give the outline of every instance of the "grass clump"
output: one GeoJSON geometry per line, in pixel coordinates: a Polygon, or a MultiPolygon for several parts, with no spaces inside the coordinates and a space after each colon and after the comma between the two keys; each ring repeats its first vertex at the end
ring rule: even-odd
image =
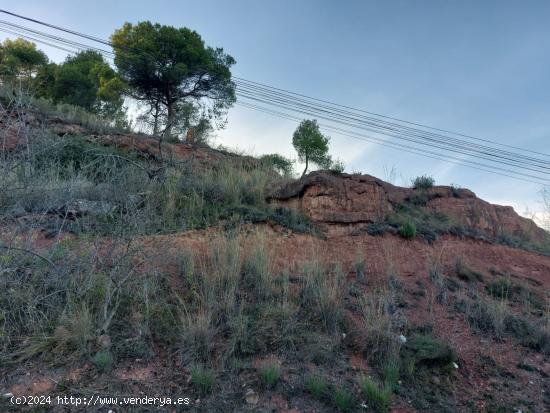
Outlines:
{"type": "Polygon", "coordinates": [[[399,319],[396,309],[396,295],[390,282],[387,287],[381,287],[360,299],[363,327],[357,340],[366,358],[375,366],[382,367],[395,357],[398,352],[399,344],[396,338],[397,336],[398,326],[403,320],[399,319]]]}
{"type": "Polygon", "coordinates": [[[113,363],[113,356],[111,352],[107,350],[102,350],[95,354],[95,355],[91,360],[93,364],[100,373],[106,372],[111,370],[113,363]]]}
{"type": "Polygon", "coordinates": [[[391,387],[386,384],[382,385],[382,386],[375,382],[372,378],[368,377],[364,377],[361,381],[361,389],[363,393],[367,400],[368,405],[373,408],[376,412],[381,413],[387,412],[389,409],[391,397],[391,387]]]}
{"type": "Polygon", "coordinates": [[[215,375],[213,370],[204,368],[203,366],[194,366],[191,371],[191,381],[193,385],[200,393],[204,395],[208,394],[212,392],[215,381],[215,375]]]}
{"type": "Polygon", "coordinates": [[[267,362],[261,367],[260,374],[261,379],[264,385],[268,388],[272,388],[276,385],[280,378],[281,374],[281,370],[279,364],[275,362],[267,362]]]}
{"type": "Polygon", "coordinates": [[[332,400],[335,406],[342,412],[348,412],[352,410],[356,402],[354,397],[348,389],[344,387],[335,387],[332,397],[332,400]]]}
{"type": "Polygon", "coordinates": [[[478,298],[474,300],[462,300],[456,303],[457,310],[466,314],[470,326],[478,332],[491,334],[496,340],[500,340],[507,336],[511,336],[515,338],[524,346],[532,349],[546,355],[550,354],[550,335],[546,329],[528,321],[525,317],[512,313],[509,308],[505,299],[496,300],[478,298]]]}
{"type": "Polygon", "coordinates": [[[324,327],[325,331],[330,333],[334,332],[338,329],[344,318],[343,299],[344,284],[345,278],[341,267],[337,265],[329,271],[325,267],[319,260],[315,259],[305,263],[303,270],[304,276],[302,296],[302,307],[308,310],[313,318],[320,321],[324,327]]]}
{"type": "Polygon", "coordinates": [[[316,398],[320,399],[326,395],[327,390],[328,386],[326,380],[322,377],[318,375],[311,375],[306,378],[305,383],[305,389],[316,398]]]}
{"type": "Polygon", "coordinates": [[[404,222],[399,229],[399,235],[404,238],[407,239],[411,239],[415,237],[416,235],[417,229],[416,231],[416,226],[413,221],[409,219],[404,222]]]}
{"type": "Polygon", "coordinates": [[[395,388],[399,382],[400,374],[400,362],[399,355],[396,351],[392,356],[387,359],[382,369],[382,374],[384,381],[385,387],[387,387],[391,390],[395,388]]]}

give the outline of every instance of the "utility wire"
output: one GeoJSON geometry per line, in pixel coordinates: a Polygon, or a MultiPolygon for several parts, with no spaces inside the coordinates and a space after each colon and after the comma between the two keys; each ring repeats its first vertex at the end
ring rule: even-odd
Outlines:
{"type": "MultiPolygon", "coordinates": [[[[493,157],[484,156],[483,154],[476,154],[466,148],[457,148],[449,149],[442,145],[431,143],[431,144],[419,142],[423,145],[431,147],[434,147],[452,152],[476,157],[482,159],[506,165],[524,169],[544,174],[548,174],[550,173],[537,168],[523,165],[514,160],[499,156],[493,157]]],[[[331,121],[347,126],[350,126],[355,128],[372,132],[380,132],[374,129],[355,125],[355,124],[341,120],[329,115],[324,115],[307,108],[294,108],[293,111],[331,121]]],[[[238,96],[247,98],[247,99],[265,104],[288,110],[288,106],[263,98],[237,92],[238,96]]],[[[406,135],[390,133],[382,133],[385,135],[411,142],[419,143],[417,140],[406,135]]],[[[541,167],[547,169],[547,167],[541,167]]]]}
{"type": "Polygon", "coordinates": [[[258,85],[263,87],[267,87],[282,92],[309,99],[323,103],[336,106],[343,108],[376,116],[387,119],[433,130],[464,137],[501,146],[545,156],[550,158],[550,154],[531,150],[498,142],[492,140],[480,138],[466,134],[438,128],[418,123],[408,121],[360,109],[359,109],[312,97],[302,94],[271,86],[261,83],[248,80],[233,75],[234,79],[258,85]]]}
{"type": "MultiPolygon", "coordinates": [[[[494,170],[480,168],[476,166],[481,166],[498,170],[518,174],[537,179],[541,178],[532,175],[522,174],[514,171],[496,167],[497,166],[483,164],[459,158],[451,157],[447,155],[429,151],[422,150],[408,145],[400,145],[386,141],[382,139],[371,136],[358,134],[353,132],[338,128],[325,124],[320,123],[319,125],[322,130],[330,131],[358,140],[370,142],[397,150],[427,157],[433,159],[469,167],[475,169],[516,179],[527,182],[544,185],[548,185],[549,182],[536,181],[498,172],[494,170]],[[433,156],[425,154],[432,154],[433,156]]],[[[304,119],[297,117],[291,116],[285,113],[274,111],[264,107],[247,103],[237,102],[237,105],[278,117],[299,123],[304,119]]]]}
{"type": "Polygon", "coordinates": [[[466,146],[464,141],[453,139],[445,136],[437,135],[430,133],[426,134],[420,130],[406,128],[402,129],[400,125],[386,125],[377,123],[376,120],[366,120],[351,116],[341,114],[330,109],[320,108],[309,103],[284,96],[275,95],[269,92],[259,91],[248,88],[237,83],[238,87],[237,92],[252,98],[257,97],[263,98],[284,105],[292,107],[305,108],[318,111],[321,113],[339,117],[344,120],[353,122],[359,125],[365,125],[380,129],[380,133],[389,132],[405,134],[416,137],[420,139],[432,142],[436,142],[455,147],[465,147],[469,150],[478,152],[487,155],[499,156],[512,161],[522,160],[550,170],[550,161],[543,160],[507,151],[471,143],[466,146]]]}
{"type": "MultiPolygon", "coordinates": [[[[265,87],[304,98],[339,107],[376,116],[382,118],[420,127],[464,137],[484,142],[491,143],[501,146],[512,148],[517,150],[529,152],[549,157],[550,155],[548,154],[519,147],[505,144],[492,140],[480,138],[470,135],[443,129],[433,127],[419,123],[412,122],[380,114],[335,103],[279,88],[274,87],[235,76],[233,76],[234,79],[254,84],[258,86],[265,87]]],[[[113,47],[115,46],[108,40],[86,34],[25,16],[2,9],[0,9],[0,13],[2,13],[38,24],[97,42],[113,47]]]]}
{"type": "MultiPolygon", "coordinates": [[[[485,166],[494,168],[498,169],[502,169],[503,168],[498,168],[494,166],[490,165],[483,165],[485,166]]],[[[527,174],[523,174],[516,171],[512,171],[510,172],[515,173],[521,175],[525,175],[527,174]]],[[[345,136],[349,136],[355,138],[357,137],[355,136],[351,136],[348,134],[346,134],[344,133],[345,136]]],[[[412,153],[420,154],[422,153],[414,152],[412,153]]],[[[534,177],[533,175],[534,178],[538,178],[541,179],[538,177],[534,177]]],[[[473,162],[469,161],[467,161],[471,163],[473,162]]],[[[537,183],[541,183],[539,182],[534,182],[537,183]]],[[[436,155],[440,155],[442,154],[438,154],[436,155]]],[[[455,158],[453,159],[457,159],[459,158],[455,158]]],[[[466,165],[464,166],[468,166],[470,165],[466,165]]],[[[528,175],[526,176],[530,176],[532,175],[528,175]]],[[[389,145],[384,145],[387,146],[389,145]]],[[[441,158],[436,158],[439,159],[441,158]]],[[[509,175],[504,175],[507,176],[509,175]]],[[[66,50],[65,48],[64,50],[66,50]]],[[[477,169],[479,169],[478,167],[477,169]]],[[[503,175],[502,173],[501,175],[503,175]]]]}
{"type": "MultiPolygon", "coordinates": [[[[296,111],[307,109],[320,111],[326,115],[330,121],[342,123],[342,119],[353,123],[348,125],[357,129],[357,124],[365,124],[369,127],[377,129],[371,131],[389,135],[388,131],[399,135],[401,139],[405,138],[424,139],[433,139],[434,136],[448,138],[447,136],[424,131],[383,120],[386,119],[464,137],[536,154],[546,156],[550,156],[544,153],[534,151],[450,131],[431,127],[424,125],[366,111],[314,98],[234,76],[238,94],[249,99],[263,98],[265,104],[275,104],[284,109],[296,111]],[[356,112],[377,116],[384,119],[363,117],[356,112]],[[322,105],[314,106],[307,100],[324,103],[322,105]],[[245,92],[239,92],[239,88],[245,92]],[[300,97],[299,101],[296,97],[300,97]]],[[[547,169],[547,161],[485,146],[481,146],[481,154],[489,156],[492,158],[482,158],[493,162],[505,163],[516,168],[532,170],[541,173],[547,173],[539,169],[547,169]],[[516,156],[521,160],[505,158],[513,164],[495,160],[491,157],[502,158],[503,154],[516,156]],[[538,169],[522,166],[522,162],[538,169]]],[[[28,33],[54,40],[70,47],[76,47],[79,51],[83,47],[97,51],[112,60],[115,56],[113,52],[101,49],[28,28],[4,21],[0,21],[4,26],[2,30],[6,31],[5,24],[27,32],[26,36],[32,38],[28,33]]],[[[0,9],[0,12],[78,36],[113,47],[112,43],[108,41],[13,13],[0,9]]],[[[471,149],[472,142],[461,141],[462,144],[467,144],[471,147],[459,146],[454,139],[454,149],[467,149],[467,153],[454,151],[471,156],[476,156],[471,149]]],[[[68,51],[66,48],[39,40],[34,36],[33,40],[68,51]]],[[[412,140],[413,142],[436,147],[448,151],[453,150],[412,140]]],[[[492,168],[497,166],[480,164],[492,168]]],[[[423,149],[408,147],[418,151],[423,149]]],[[[309,112],[305,114],[315,115],[315,113],[309,112]]],[[[524,175],[516,171],[509,172],[524,175]]],[[[14,30],[8,32],[18,34],[14,30]]],[[[387,147],[389,142],[383,141],[387,147]]],[[[449,156],[442,154],[436,154],[442,156],[449,156]]],[[[532,176],[537,179],[544,178],[532,176]]],[[[413,152],[420,155],[423,153],[413,152]]]]}

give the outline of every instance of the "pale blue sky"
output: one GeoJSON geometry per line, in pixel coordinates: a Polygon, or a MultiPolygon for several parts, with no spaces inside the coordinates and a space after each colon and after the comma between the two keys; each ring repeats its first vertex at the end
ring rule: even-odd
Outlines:
{"type": "MultiPolygon", "coordinates": [[[[238,61],[233,70],[238,76],[331,101],[441,128],[453,130],[550,154],[550,2],[546,1],[314,1],[134,1],[70,1],[30,0],[2,6],[12,11],[105,38],[126,21],[134,22],[146,20],[177,26],[187,26],[199,32],[210,46],[221,46],[238,61]]],[[[360,171],[384,178],[384,169],[394,166],[407,182],[412,177],[427,173],[433,175],[440,184],[454,183],[469,188],[491,202],[512,205],[521,213],[527,205],[531,210],[540,209],[537,193],[539,186],[417,156],[332,134],[332,153],[344,160],[349,171],[360,171]]],[[[228,128],[218,133],[217,142],[258,153],[278,152],[293,156],[290,137],[297,124],[246,109],[237,107],[230,111],[228,128]]],[[[50,55],[62,60],[63,53],[40,46],[50,55]]]]}

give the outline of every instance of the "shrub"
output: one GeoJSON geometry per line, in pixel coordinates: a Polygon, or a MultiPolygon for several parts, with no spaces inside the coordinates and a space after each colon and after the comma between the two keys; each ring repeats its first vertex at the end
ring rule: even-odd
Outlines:
{"type": "Polygon", "coordinates": [[[322,377],[318,375],[312,375],[307,377],[305,381],[305,389],[311,394],[315,397],[319,399],[323,397],[326,393],[327,389],[327,384],[326,380],[322,377]]]}
{"type": "Polygon", "coordinates": [[[279,380],[281,375],[281,370],[279,366],[276,362],[266,362],[261,368],[260,374],[262,381],[267,388],[273,388],[279,380]]]}
{"type": "Polygon", "coordinates": [[[345,169],[345,165],[342,160],[338,159],[337,160],[332,162],[330,166],[329,170],[334,173],[339,174],[343,173],[345,169]]]}
{"type": "Polygon", "coordinates": [[[389,408],[391,395],[391,390],[390,386],[386,385],[382,386],[378,385],[374,380],[369,377],[364,377],[361,381],[361,389],[367,400],[367,403],[377,412],[387,412],[389,408]]]}
{"type": "Polygon", "coordinates": [[[205,395],[211,392],[213,388],[215,380],[215,375],[212,369],[206,369],[201,366],[194,366],[191,371],[191,381],[195,388],[199,390],[201,394],[205,395]]]}
{"type": "Polygon", "coordinates": [[[340,411],[344,412],[348,412],[352,410],[355,403],[355,399],[348,389],[344,387],[336,387],[333,392],[332,399],[334,404],[340,411]]]}
{"type": "Polygon", "coordinates": [[[407,239],[411,239],[415,237],[416,235],[416,226],[412,220],[408,220],[400,227],[399,231],[399,235],[404,238],[407,239]]]}
{"type": "Polygon", "coordinates": [[[269,155],[264,155],[260,157],[260,161],[267,165],[269,167],[273,168],[273,170],[279,174],[284,177],[291,177],[294,171],[293,168],[293,161],[284,157],[284,156],[277,154],[267,154],[269,155]]]}
{"type": "Polygon", "coordinates": [[[92,358],[92,362],[98,371],[101,373],[108,371],[112,368],[113,362],[113,357],[111,353],[107,350],[101,350],[92,358]]]}
{"type": "Polygon", "coordinates": [[[435,182],[434,178],[426,175],[416,177],[413,181],[413,188],[416,189],[428,189],[433,187],[435,182]]]}
{"type": "Polygon", "coordinates": [[[442,341],[436,339],[428,335],[417,335],[409,339],[405,345],[405,357],[414,360],[416,365],[421,364],[429,366],[438,366],[442,367],[448,365],[456,360],[456,354],[448,344],[442,341]]]}

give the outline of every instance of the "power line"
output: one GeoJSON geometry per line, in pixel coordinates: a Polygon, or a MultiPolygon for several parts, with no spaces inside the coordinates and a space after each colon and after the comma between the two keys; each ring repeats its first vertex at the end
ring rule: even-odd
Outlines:
{"type": "Polygon", "coordinates": [[[466,134],[438,128],[418,123],[408,121],[397,118],[384,115],[332,102],[312,97],[302,94],[271,86],[261,83],[244,79],[233,75],[235,79],[265,87],[267,87],[282,92],[292,94],[292,95],[320,102],[326,104],[337,106],[342,108],[364,113],[395,121],[441,132],[448,133],[484,142],[491,143],[501,146],[532,153],[545,156],[550,157],[550,154],[548,154],[502,143],[487,139],[480,138],[466,134]]]}
{"type": "Polygon", "coordinates": [[[2,13],[25,20],[41,25],[74,35],[81,37],[100,43],[110,46],[112,46],[110,42],[106,40],[100,38],[75,31],[45,22],[8,11],[0,8],[0,13],[2,13]]]}
{"type": "Polygon", "coordinates": [[[515,162],[519,159],[545,169],[549,169],[550,162],[548,161],[490,147],[468,142],[468,146],[465,146],[465,141],[450,138],[446,136],[423,131],[406,127],[393,123],[387,124],[386,122],[378,123],[377,119],[349,116],[347,113],[343,115],[329,107],[312,105],[307,101],[289,97],[286,95],[274,94],[270,91],[250,89],[250,88],[237,82],[238,88],[243,97],[254,98],[263,98],[279,104],[297,108],[306,108],[319,111],[320,113],[333,115],[360,125],[377,128],[380,133],[390,132],[394,133],[405,134],[427,141],[436,142],[458,148],[465,147],[470,151],[475,151],[486,155],[497,156],[515,162]]]}
{"type": "MultiPolygon", "coordinates": [[[[530,176],[532,175],[523,174],[519,172],[515,171],[510,171],[512,172],[521,175],[525,175],[530,176]]],[[[483,165],[485,166],[494,168],[498,169],[502,169],[503,168],[498,168],[494,166],[487,165],[483,165]]],[[[421,153],[415,152],[412,153],[420,154],[421,153]]],[[[473,162],[469,161],[467,162],[471,163],[473,162]]],[[[346,136],[350,136],[345,134],[344,134],[346,136]]],[[[436,154],[439,155],[441,156],[441,154],[436,154]]],[[[469,165],[464,165],[467,166],[471,166],[469,165]]],[[[535,178],[539,178],[540,179],[539,177],[535,177],[535,178]]],[[[453,159],[457,159],[459,158],[455,158],[453,159]]],[[[356,136],[351,136],[354,137],[356,136]]]]}
{"type": "MultiPolygon", "coordinates": [[[[310,108],[300,108],[292,107],[292,111],[320,118],[362,130],[381,133],[388,136],[395,137],[399,139],[411,142],[419,143],[426,146],[445,150],[454,153],[458,153],[506,165],[524,169],[544,174],[549,174],[538,168],[549,169],[548,167],[533,165],[534,167],[527,166],[523,163],[510,158],[503,157],[498,155],[486,156],[483,154],[477,154],[466,147],[457,147],[449,149],[444,145],[429,143],[418,142],[413,136],[404,134],[398,134],[385,132],[381,132],[375,129],[364,127],[327,115],[316,112],[310,108]]],[[[283,109],[288,110],[288,106],[273,101],[262,97],[257,97],[237,92],[237,95],[251,100],[283,109]]]]}
{"type": "MultiPolygon", "coordinates": [[[[505,164],[515,168],[529,170],[543,174],[548,174],[542,169],[550,169],[548,161],[454,138],[430,131],[436,131],[448,133],[523,151],[545,156],[550,156],[546,154],[471,136],[398,119],[314,98],[234,76],[237,92],[239,96],[283,109],[318,117],[348,126],[394,137],[411,142],[452,152],[481,158],[495,163],[505,164]],[[413,125],[429,129],[429,131],[413,128],[407,125],[413,125]]],[[[79,50],[83,48],[95,50],[109,59],[114,59],[114,52],[101,49],[61,37],[4,21],[0,21],[0,29],[17,35],[17,31],[7,31],[5,27],[15,28],[24,32],[25,36],[39,42],[71,52],[63,46],[74,47],[79,50]],[[44,38],[60,43],[64,46],[44,42],[44,38]],[[41,37],[41,40],[28,34],[41,37]]],[[[108,41],[0,9],[0,12],[107,45],[115,48],[113,44],[108,41]]],[[[433,153],[437,155],[494,169],[500,169],[516,174],[544,180],[544,178],[498,167],[494,165],[488,165],[451,157],[445,154],[433,153]]],[[[434,153],[424,149],[400,144],[399,147],[389,146],[395,149],[407,147],[417,152],[411,152],[422,156],[421,152],[434,153]]],[[[391,143],[371,136],[370,139],[377,139],[379,144],[384,141],[386,146],[391,143]]],[[[349,137],[349,132],[340,129],[339,133],[349,137]]]]}
{"type": "MultiPolygon", "coordinates": [[[[393,117],[336,103],[275,87],[258,82],[252,81],[235,76],[233,76],[234,79],[263,87],[269,88],[275,90],[315,101],[358,112],[364,113],[382,118],[391,120],[428,129],[451,134],[489,143],[522,151],[529,152],[549,157],[550,155],[544,153],[502,143],[465,134],[444,129],[432,127],[424,124],[408,121],[393,117]]],[[[108,40],[86,34],[32,18],[4,10],[0,8],[0,12],[15,17],[58,30],[106,45],[114,47],[113,43],[108,40]]],[[[112,53],[105,51],[103,52],[112,53]]]]}
{"type": "MultiPolygon", "coordinates": [[[[517,174],[537,179],[541,178],[532,175],[524,174],[490,165],[483,164],[438,153],[424,150],[421,151],[417,148],[405,145],[399,145],[371,136],[358,134],[328,125],[320,123],[319,125],[322,130],[332,131],[338,134],[358,140],[370,142],[375,144],[410,153],[438,160],[472,168],[482,171],[500,175],[527,182],[544,185],[548,185],[548,182],[536,181],[498,172],[494,170],[480,168],[479,166],[517,174]]],[[[237,105],[251,109],[284,119],[290,120],[299,123],[304,119],[302,118],[294,117],[282,112],[277,112],[261,106],[240,102],[236,102],[237,105]]]]}

